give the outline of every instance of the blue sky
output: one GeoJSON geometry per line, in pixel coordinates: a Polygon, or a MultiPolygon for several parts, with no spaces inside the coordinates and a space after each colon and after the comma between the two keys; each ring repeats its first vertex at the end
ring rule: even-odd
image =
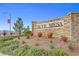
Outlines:
{"type": "Polygon", "coordinates": [[[12,25],[13,27],[14,21],[15,23],[19,16],[20,17],[21,17],[23,21],[24,27],[27,27],[28,24],[30,27],[31,28],[32,21],[39,21],[46,20],[59,17],[62,17],[71,12],[79,12],[79,4],[66,4],[62,3],[64,4],[60,3],[61,4],[57,3],[45,4],[46,3],[42,4],[40,3],[39,5],[38,3],[36,4],[32,3],[34,4],[29,4],[25,3],[27,4],[23,4],[19,3],[21,4],[0,4],[0,30],[9,30],[9,24],[7,22],[8,17],[9,19],[9,14],[11,14],[12,25]]]}

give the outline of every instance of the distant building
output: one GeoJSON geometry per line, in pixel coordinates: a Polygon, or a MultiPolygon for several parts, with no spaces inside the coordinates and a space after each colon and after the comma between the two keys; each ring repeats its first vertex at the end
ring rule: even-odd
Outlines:
{"type": "Polygon", "coordinates": [[[43,36],[47,36],[48,31],[49,32],[52,32],[55,37],[61,37],[59,36],[63,35],[67,36],[71,41],[71,39],[74,40],[79,40],[79,13],[71,13],[67,15],[62,18],[53,19],[45,21],[40,21],[38,22],[34,21],[36,22],[32,22],[32,31],[36,37],[38,33],[41,32],[43,33],[43,36]]]}

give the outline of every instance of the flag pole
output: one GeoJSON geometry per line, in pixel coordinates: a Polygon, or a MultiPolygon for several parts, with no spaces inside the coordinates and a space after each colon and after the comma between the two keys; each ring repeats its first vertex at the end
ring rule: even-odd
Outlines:
{"type": "Polygon", "coordinates": [[[11,34],[11,14],[9,14],[10,20],[10,36],[11,34]]]}

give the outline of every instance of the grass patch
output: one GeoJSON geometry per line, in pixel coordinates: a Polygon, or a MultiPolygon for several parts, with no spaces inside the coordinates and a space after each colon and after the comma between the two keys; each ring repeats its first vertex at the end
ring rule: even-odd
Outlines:
{"type": "Polygon", "coordinates": [[[54,48],[56,49],[52,49],[49,54],[51,56],[68,56],[68,55],[64,50],[59,48],[54,48]]]}

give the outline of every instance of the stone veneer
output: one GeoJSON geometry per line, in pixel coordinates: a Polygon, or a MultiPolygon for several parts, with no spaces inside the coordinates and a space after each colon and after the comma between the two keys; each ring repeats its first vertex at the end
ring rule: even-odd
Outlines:
{"type": "Polygon", "coordinates": [[[49,32],[53,32],[53,35],[56,37],[61,37],[59,36],[63,35],[67,36],[71,41],[71,39],[74,40],[74,39],[77,40],[79,39],[79,13],[71,13],[67,15],[62,18],[59,18],[46,21],[36,22],[32,22],[32,32],[33,32],[35,36],[39,33],[37,32],[42,32],[43,34],[43,36],[47,36],[48,31],[49,32]],[[38,23],[40,25],[44,24],[43,25],[48,23],[51,22],[60,22],[58,21],[63,21],[63,27],[57,27],[59,28],[55,27],[43,28],[39,29],[41,28],[38,28],[38,23]]]}
{"type": "Polygon", "coordinates": [[[75,41],[79,41],[79,13],[72,13],[71,16],[72,21],[71,22],[71,39],[75,41]]]}

